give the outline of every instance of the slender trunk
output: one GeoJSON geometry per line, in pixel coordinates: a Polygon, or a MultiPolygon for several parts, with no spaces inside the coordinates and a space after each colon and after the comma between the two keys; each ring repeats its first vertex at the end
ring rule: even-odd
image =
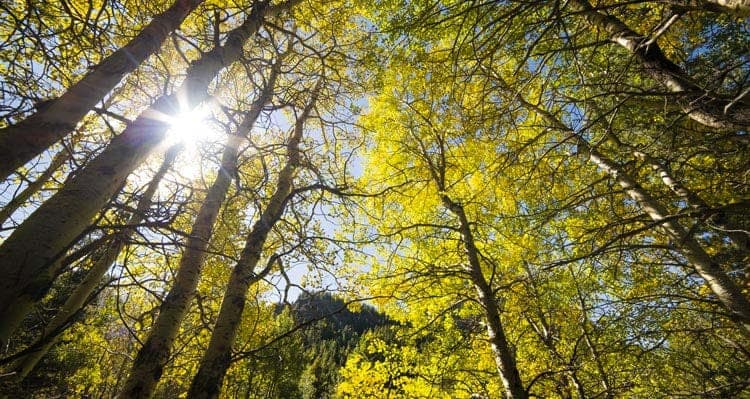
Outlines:
{"type": "Polygon", "coordinates": [[[222,165],[215,180],[210,188],[193,225],[172,286],[160,308],[158,316],[147,338],[134,361],[120,398],[147,398],[151,396],[169,356],[173,343],[189,304],[193,299],[216,219],[227,194],[236,165],[240,137],[232,135],[226,145],[222,159],[222,165]]]}
{"type": "Polygon", "coordinates": [[[672,240],[688,262],[707,283],[719,300],[743,326],[746,330],[750,331],[750,303],[740,289],[712,258],[705,251],[697,240],[676,219],[671,218],[665,206],[652,197],[614,162],[600,153],[581,137],[577,135],[579,146],[583,152],[588,154],[591,161],[615,179],[626,192],[651,218],[655,222],[660,223],[662,229],[672,240]]]}
{"type": "MultiPolygon", "coordinates": [[[[135,231],[135,227],[127,227],[115,236],[113,240],[100,256],[95,259],[83,282],[76,288],[53,318],[45,327],[41,336],[33,346],[38,346],[35,350],[17,361],[13,369],[16,373],[16,380],[21,381],[31,372],[38,362],[58,341],[61,334],[72,321],[73,317],[83,308],[94,292],[104,276],[118,257],[126,244],[135,231]]],[[[160,167],[152,179],[138,204],[135,211],[128,220],[127,226],[134,226],[141,223],[152,203],[152,199],[164,176],[171,167],[181,148],[180,146],[175,146],[168,150],[160,167]]]]}
{"type": "MultiPolygon", "coordinates": [[[[667,167],[657,160],[649,155],[636,150],[633,154],[638,158],[648,163],[655,172],[657,172],[663,183],[673,192],[687,203],[687,205],[696,210],[710,210],[711,208],[705,200],[674,178],[667,167]]],[[[724,231],[738,249],[746,254],[750,253],[750,237],[739,227],[720,217],[718,218],[709,218],[714,225],[724,231]]]]}
{"type": "Polygon", "coordinates": [[[500,312],[492,289],[482,271],[479,256],[479,251],[476,246],[469,222],[464,210],[463,206],[451,200],[447,195],[442,195],[442,202],[459,220],[459,227],[469,262],[468,270],[473,284],[477,292],[479,302],[484,309],[487,326],[487,332],[498,371],[504,386],[506,399],[528,399],[528,394],[523,385],[517,366],[515,355],[506,337],[500,316],[500,312]]]}
{"type": "Polygon", "coordinates": [[[221,167],[201,207],[194,223],[173,284],[164,302],[161,306],[159,314],[143,346],[139,351],[119,398],[147,398],[152,395],[171,352],[173,343],[189,305],[194,298],[202,267],[206,257],[206,253],[219,211],[226,197],[232,179],[236,174],[238,152],[243,135],[250,132],[266,104],[273,95],[275,82],[280,71],[281,63],[276,63],[261,95],[254,102],[250,110],[238,129],[238,134],[229,137],[223,153],[221,167]]]}
{"type": "Polygon", "coordinates": [[[248,236],[239,260],[232,271],[208,347],[201,360],[199,369],[191,384],[188,394],[190,399],[218,398],[224,377],[231,363],[231,353],[244,309],[249,286],[258,281],[271,270],[272,261],[264,270],[256,273],[255,269],[260,258],[267,237],[274,225],[281,217],[292,189],[294,174],[300,162],[299,144],[304,130],[304,122],[312,110],[319,88],[320,81],[310,101],[295,124],[294,131],[287,145],[287,153],[288,161],[279,174],[276,189],[248,236]]]}
{"type": "Polygon", "coordinates": [[[750,331],[750,302],[740,289],[703,248],[697,240],[676,219],[671,217],[665,206],[650,195],[630,176],[617,164],[600,153],[594,148],[582,137],[545,109],[530,103],[521,97],[517,99],[529,108],[533,110],[560,131],[567,132],[576,139],[581,153],[588,155],[590,161],[599,167],[616,180],[625,191],[646,213],[654,222],[658,223],[666,234],[675,244],[679,253],[683,255],[694,269],[706,282],[717,298],[730,313],[733,319],[741,324],[745,330],[750,331]]]}
{"type": "MultiPolygon", "coordinates": [[[[43,204],[7,238],[0,248],[0,274],[4,277],[0,284],[0,325],[5,323],[6,314],[14,305],[14,299],[25,293],[39,299],[47,292],[49,284],[32,284],[33,276],[40,275],[54,276],[54,263],[85,229],[96,214],[124,183],[129,174],[163,142],[168,125],[162,115],[174,113],[178,108],[178,98],[186,98],[190,110],[208,97],[208,85],[224,67],[241,58],[243,45],[261,26],[265,17],[284,11],[294,3],[289,2],[269,8],[264,1],[256,4],[245,22],[239,27],[229,33],[224,46],[215,48],[193,63],[189,69],[185,81],[175,94],[161,97],[126,128],[124,132],[113,139],[107,148],[53,196],[43,204]]],[[[8,335],[0,334],[0,345],[8,340],[8,335]]]]}
{"type": "Polygon", "coordinates": [[[590,24],[603,30],[610,36],[610,40],[627,49],[639,62],[649,76],[675,94],[676,101],[690,118],[706,126],[717,129],[729,131],[747,129],[750,125],[750,105],[744,99],[729,100],[723,99],[707,91],[693,83],[684,71],[677,65],[667,58],[657,43],[647,43],[647,38],[635,32],[616,17],[599,12],[586,0],[570,0],[590,24]]]}
{"type": "Polygon", "coordinates": [[[104,59],[80,80],[59,97],[53,100],[44,107],[17,124],[0,129],[0,180],[5,180],[10,174],[73,130],[83,117],[120,82],[123,77],[134,70],[148,57],[158,51],[164,41],[203,0],[177,0],[166,11],[158,15],[135,37],[127,44],[104,59]]]}
{"type": "Polygon", "coordinates": [[[446,141],[438,134],[437,144],[440,150],[437,159],[433,159],[427,146],[421,140],[419,145],[422,152],[422,156],[427,163],[433,180],[437,187],[442,204],[451,213],[459,219],[459,231],[462,237],[462,241],[468,260],[468,265],[466,269],[477,293],[477,300],[484,310],[484,315],[488,338],[496,365],[504,390],[504,397],[511,399],[528,399],[528,393],[523,385],[517,365],[515,355],[511,346],[507,339],[500,315],[501,311],[498,306],[493,289],[485,277],[479,257],[480,253],[477,247],[471,230],[471,226],[462,204],[453,200],[446,194],[447,190],[445,181],[447,160],[445,159],[446,141]]]}
{"type": "Polygon", "coordinates": [[[57,170],[72,156],[67,148],[62,148],[52,159],[49,165],[33,182],[29,183],[27,187],[0,210],[0,226],[4,225],[13,214],[33,196],[39,192],[47,181],[49,181],[57,170]]]}

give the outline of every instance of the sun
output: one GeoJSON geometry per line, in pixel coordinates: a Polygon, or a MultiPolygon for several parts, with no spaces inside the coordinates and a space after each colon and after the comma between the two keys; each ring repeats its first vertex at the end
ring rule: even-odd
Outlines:
{"type": "Polygon", "coordinates": [[[202,148],[222,140],[223,134],[217,129],[215,124],[211,123],[211,114],[208,108],[198,107],[193,110],[180,113],[176,115],[168,117],[169,128],[167,132],[166,143],[170,146],[181,143],[184,147],[182,155],[178,159],[178,164],[176,170],[182,175],[188,178],[195,178],[202,174],[203,165],[201,151],[202,148]]]}
{"type": "Polygon", "coordinates": [[[180,113],[169,118],[169,129],[167,132],[167,139],[170,144],[182,143],[189,147],[192,146],[199,146],[201,143],[218,139],[219,135],[216,130],[209,122],[210,113],[205,109],[197,108],[194,110],[180,113]]]}

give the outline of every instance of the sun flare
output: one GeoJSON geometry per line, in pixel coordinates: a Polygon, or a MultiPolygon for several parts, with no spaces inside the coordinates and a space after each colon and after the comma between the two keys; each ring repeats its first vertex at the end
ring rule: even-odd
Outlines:
{"type": "Polygon", "coordinates": [[[189,112],[184,112],[170,118],[170,128],[167,134],[170,143],[183,143],[188,146],[197,146],[206,141],[218,139],[218,135],[214,127],[212,127],[208,121],[209,115],[208,111],[197,109],[189,112]]]}
{"type": "Polygon", "coordinates": [[[191,111],[181,113],[175,116],[169,118],[170,129],[167,132],[167,144],[172,145],[180,143],[184,145],[184,150],[178,161],[179,164],[177,169],[181,175],[190,178],[198,177],[201,173],[203,161],[202,163],[201,149],[206,146],[221,140],[222,135],[210,121],[210,113],[207,109],[199,107],[191,111]]]}

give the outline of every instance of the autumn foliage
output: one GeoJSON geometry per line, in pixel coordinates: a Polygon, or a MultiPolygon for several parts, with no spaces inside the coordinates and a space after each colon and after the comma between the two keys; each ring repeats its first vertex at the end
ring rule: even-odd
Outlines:
{"type": "Polygon", "coordinates": [[[181,0],[158,2],[139,0],[28,0],[0,4],[0,397],[195,398],[750,398],[750,4],[746,1],[617,1],[181,0]]]}

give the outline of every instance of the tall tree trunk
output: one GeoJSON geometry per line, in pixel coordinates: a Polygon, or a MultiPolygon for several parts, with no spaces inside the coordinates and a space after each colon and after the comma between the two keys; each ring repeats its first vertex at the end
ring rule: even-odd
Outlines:
{"type": "Polygon", "coordinates": [[[250,133],[265,105],[272,98],[275,82],[280,71],[281,65],[280,61],[274,64],[271,75],[258,99],[254,101],[249,112],[240,125],[237,134],[229,137],[222,156],[221,167],[201,206],[188,238],[185,251],[182,255],[175,280],[166,298],[160,308],[159,314],[143,346],[139,351],[119,398],[146,398],[151,397],[169,357],[175,339],[185,314],[196,293],[196,289],[216,219],[227,194],[232,178],[236,175],[238,151],[244,135],[250,133]]]}
{"type": "MultiPolygon", "coordinates": [[[[663,230],[673,241],[677,246],[678,251],[686,258],[689,264],[706,282],[723,306],[729,311],[732,318],[742,326],[745,332],[750,332],[750,300],[744,295],[742,291],[711,257],[694,237],[675,218],[671,218],[665,206],[654,199],[614,162],[603,156],[581,136],[546,109],[530,102],[520,95],[516,95],[515,99],[522,103],[524,107],[536,113],[549,123],[551,127],[565,133],[576,139],[582,152],[589,155],[589,159],[617,181],[626,192],[649,216],[653,221],[659,223],[663,230]]],[[[498,75],[489,71],[500,87],[506,90],[510,90],[510,86],[498,75]]],[[[575,2],[580,0],[571,0],[575,2]]]]}
{"type": "Polygon", "coordinates": [[[729,100],[721,98],[696,85],[680,67],[667,58],[657,43],[647,43],[647,38],[635,32],[616,17],[599,12],[586,0],[570,0],[573,4],[592,26],[601,29],[609,35],[611,41],[627,49],[639,62],[649,76],[675,94],[676,101],[690,118],[708,127],[727,131],[746,129],[750,128],[750,105],[744,99],[729,100]]]}
{"type": "MultiPolygon", "coordinates": [[[[6,315],[15,303],[14,299],[26,293],[39,300],[46,292],[50,284],[34,284],[34,276],[48,276],[53,279],[55,262],[87,227],[91,219],[116,192],[133,170],[157,148],[164,138],[168,125],[163,119],[163,114],[172,114],[178,110],[179,98],[186,98],[190,110],[206,99],[208,86],[223,68],[241,58],[243,44],[261,27],[265,17],[275,15],[287,9],[299,0],[292,0],[270,8],[266,2],[257,2],[246,21],[239,27],[230,32],[223,46],[214,48],[192,64],[183,83],[174,95],[161,97],[145,111],[108,145],[102,153],[93,160],[58,192],[35,211],[0,247],[0,274],[4,277],[0,284],[0,325],[6,322],[6,315]]],[[[8,340],[8,335],[0,333],[0,345],[8,340]]]]}
{"type": "Polygon", "coordinates": [[[459,220],[459,230],[462,236],[464,248],[469,262],[468,270],[472,283],[476,289],[478,301],[484,309],[488,337],[499,374],[505,390],[504,396],[509,399],[528,399],[528,394],[522,383],[513,351],[506,337],[500,316],[500,310],[497,304],[493,290],[483,274],[479,257],[479,251],[476,246],[469,222],[462,205],[453,201],[446,195],[441,195],[442,202],[459,220]]]}
{"type": "Polygon", "coordinates": [[[582,137],[545,109],[530,103],[523,98],[517,97],[525,106],[533,110],[550,123],[554,128],[567,133],[577,140],[580,152],[588,156],[590,161],[599,167],[618,182],[632,200],[636,202],[675,244],[679,253],[683,255],[694,269],[706,282],[711,290],[730,313],[733,319],[750,332],[750,302],[741,290],[711,257],[689,231],[682,226],[676,218],[670,216],[666,207],[654,198],[615,162],[597,151],[582,137]]]}
{"type": "Polygon", "coordinates": [[[17,124],[0,129],[0,180],[5,180],[10,174],[73,130],[83,117],[120,82],[123,77],[134,70],[148,57],[158,51],[168,35],[179,27],[184,20],[203,0],[177,0],[166,11],[158,15],[135,37],[123,47],[104,59],[80,80],[58,97],[44,107],[17,124]]]}
{"type": "Polygon", "coordinates": [[[244,309],[249,286],[260,279],[271,270],[271,260],[264,270],[256,273],[255,269],[261,257],[266,238],[276,222],[281,218],[286,204],[292,190],[294,174],[300,162],[299,144],[303,134],[305,121],[313,108],[320,85],[320,80],[310,101],[295,124],[294,131],[287,145],[287,153],[288,161],[279,173],[276,189],[248,236],[239,260],[232,271],[208,347],[201,360],[198,372],[192,381],[188,394],[190,399],[218,398],[224,377],[231,362],[231,353],[244,309]]]}
{"type": "Polygon", "coordinates": [[[740,289],[703,248],[690,232],[681,225],[677,219],[671,217],[665,206],[650,195],[630,176],[617,164],[600,153],[581,137],[576,135],[581,151],[588,155],[591,161],[615,179],[625,191],[651,218],[655,222],[659,223],[663,231],[670,237],[686,260],[706,282],[722,304],[729,310],[733,318],[737,320],[750,332],[750,303],[740,289]]]}
{"type": "Polygon", "coordinates": [[[41,336],[33,346],[37,347],[27,355],[21,358],[15,363],[13,370],[16,374],[15,379],[20,382],[32,371],[38,362],[58,341],[61,334],[72,321],[73,317],[83,308],[102,280],[104,276],[118,257],[128,241],[135,232],[135,226],[141,223],[150,207],[154,196],[164,176],[171,167],[180,151],[182,146],[176,145],[168,150],[160,167],[152,179],[136,207],[136,211],[130,217],[125,228],[116,234],[112,241],[95,259],[83,282],[76,288],[53,318],[45,327],[41,336]]]}
{"type": "Polygon", "coordinates": [[[420,141],[421,155],[427,163],[433,181],[436,185],[442,205],[458,219],[462,243],[467,256],[468,264],[465,268],[477,294],[477,300],[484,310],[484,317],[491,349],[504,390],[504,397],[511,399],[528,399],[528,393],[523,385],[517,365],[515,355],[505,333],[500,316],[501,311],[498,306],[493,289],[485,277],[480,260],[480,253],[471,230],[471,226],[462,204],[453,200],[447,193],[446,176],[446,143],[442,136],[437,133],[439,153],[434,160],[431,156],[427,145],[420,141]]]}

